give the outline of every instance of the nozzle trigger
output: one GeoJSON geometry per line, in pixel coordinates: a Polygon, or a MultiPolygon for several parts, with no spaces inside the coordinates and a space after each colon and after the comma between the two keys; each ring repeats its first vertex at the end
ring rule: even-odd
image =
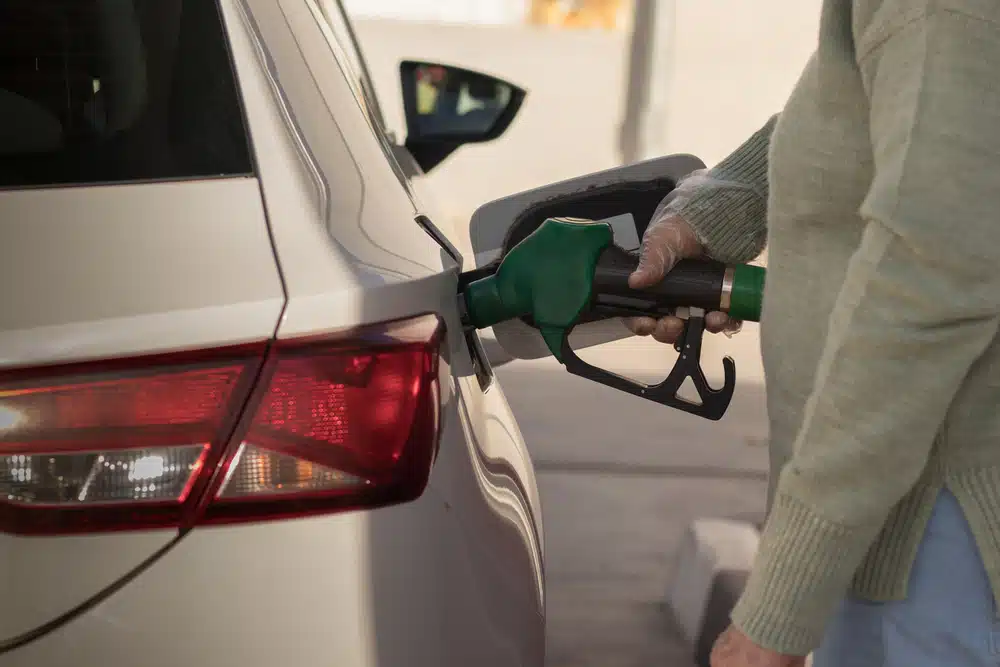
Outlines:
{"type": "Polygon", "coordinates": [[[735,390],[735,363],[729,355],[723,359],[724,381],[722,388],[714,388],[709,384],[700,365],[701,344],[704,331],[704,313],[692,308],[692,314],[688,317],[682,337],[675,346],[679,353],[677,360],[668,376],[659,384],[647,385],[586,363],[575,354],[569,343],[569,330],[565,331],[562,343],[562,360],[569,372],[648,400],[712,420],[720,420],[727,410],[735,390]],[[700,404],[683,398],[678,394],[684,383],[690,377],[699,395],[700,404]]]}

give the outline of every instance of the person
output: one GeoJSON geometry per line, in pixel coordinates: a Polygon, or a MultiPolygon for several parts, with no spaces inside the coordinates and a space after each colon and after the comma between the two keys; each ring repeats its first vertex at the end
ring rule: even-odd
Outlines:
{"type": "MultiPolygon", "coordinates": [[[[672,200],[662,203],[643,238],[640,265],[630,279],[633,288],[654,284],[679,258],[704,255],[731,262],[751,261],[767,244],[768,270],[760,337],[766,379],[772,470],[760,547],[744,591],[711,655],[712,667],[794,667],[812,653],[814,667],[961,667],[999,664],[1000,624],[996,603],[1000,582],[1000,37],[1000,4],[991,0],[823,0],[817,47],[783,109],[721,163],[680,183],[672,200]]],[[[670,317],[629,321],[632,331],[668,343],[676,339],[684,324],[670,317]]],[[[711,313],[706,324],[715,332],[737,329],[722,313],[711,313]]]]}

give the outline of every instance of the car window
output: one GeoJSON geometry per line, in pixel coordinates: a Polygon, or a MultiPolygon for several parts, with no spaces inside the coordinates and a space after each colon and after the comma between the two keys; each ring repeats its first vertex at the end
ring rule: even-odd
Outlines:
{"type": "Polygon", "coordinates": [[[253,168],[240,99],[217,0],[0,0],[0,187],[16,187],[200,178],[252,174],[253,168]]]}

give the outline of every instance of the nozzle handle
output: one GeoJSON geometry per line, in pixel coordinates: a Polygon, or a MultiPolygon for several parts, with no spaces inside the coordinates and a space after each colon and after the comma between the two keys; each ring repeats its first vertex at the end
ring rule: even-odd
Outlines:
{"type": "Polygon", "coordinates": [[[758,321],[763,287],[764,268],[745,265],[734,266],[708,259],[685,259],[677,263],[660,282],[646,288],[634,289],[629,286],[628,279],[638,266],[638,256],[612,244],[602,252],[596,265],[593,282],[594,308],[603,316],[662,316],[671,314],[680,306],[726,312],[741,320],[758,321]]]}

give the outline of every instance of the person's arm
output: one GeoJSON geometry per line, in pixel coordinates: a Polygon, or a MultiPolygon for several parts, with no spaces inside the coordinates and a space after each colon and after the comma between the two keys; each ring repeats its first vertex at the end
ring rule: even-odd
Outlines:
{"type": "Polygon", "coordinates": [[[1000,188],[1000,10],[989,9],[991,21],[940,8],[901,25],[859,62],[869,100],[875,175],[859,212],[867,224],[830,318],[828,333],[790,461],[779,474],[774,502],[749,582],[732,616],[734,624],[757,644],[786,654],[805,655],[818,645],[827,622],[894,505],[916,485],[948,409],[971,366],[997,337],[1000,320],[1000,231],[996,210],[1000,188]]]}
{"type": "MultiPolygon", "coordinates": [[[[768,183],[768,155],[771,137],[777,118],[776,114],[736,150],[712,169],[698,171],[681,180],[675,189],[657,206],[644,233],[640,249],[638,266],[628,280],[632,288],[641,289],[659,282],[679,259],[705,254],[724,262],[743,263],[752,260],[762,252],[766,242],[768,183]]],[[[636,335],[651,335],[660,342],[674,343],[686,325],[674,314],[658,319],[646,317],[628,318],[624,323],[636,335]]],[[[706,315],[706,329],[712,332],[736,332],[742,325],[720,312],[711,312],[706,315]]]]}
{"type": "Polygon", "coordinates": [[[762,252],[766,242],[766,218],[768,191],[768,154],[771,136],[777,119],[775,114],[769,121],[732,153],[711,169],[697,173],[680,184],[673,202],[664,207],[664,213],[679,215],[693,228],[708,254],[721,261],[742,263],[752,260],[762,252]]]}

